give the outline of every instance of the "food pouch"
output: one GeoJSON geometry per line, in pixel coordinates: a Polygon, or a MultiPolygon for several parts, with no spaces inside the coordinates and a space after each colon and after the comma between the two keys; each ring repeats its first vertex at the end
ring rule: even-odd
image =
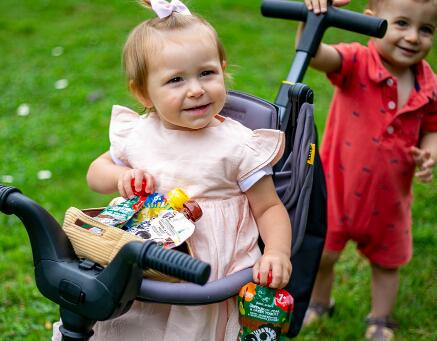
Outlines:
{"type": "Polygon", "coordinates": [[[239,293],[238,300],[240,330],[238,336],[239,341],[271,340],[286,341],[286,334],[289,328],[293,310],[294,299],[285,289],[274,289],[258,285],[251,282],[241,288],[239,293]]]}
{"type": "Polygon", "coordinates": [[[194,233],[195,226],[184,214],[172,209],[168,210],[160,211],[156,217],[150,220],[142,220],[139,224],[135,224],[132,219],[126,226],[126,231],[134,234],[146,240],[151,240],[156,242],[166,248],[172,248],[180,245],[194,233]]]}
{"type": "MultiPolygon", "coordinates": [[[[115,205],[110,205],[105,208],[96,216],[93,218],[107,225],[120,228],[124,226],[140,209],[143,205],[147,197],[141,196],[134,196],[132,199],[122,200],[115,203],[115,205]]],[[[85,229],[88,227],[84,225],[85,229]]]]}
{"type": "Polygon", "coordinates": [[[148,195],[146,200],[142,208],[134,218],[133,225],[136,225],[145,220],[149,220],[155,218],[159,213],[159,212],[173,209],[178,211],[182,209],[184,204],[189,198],[187,194],[183,190],[179,188],[175,188],[166,195],[159,193],[152,193],[148,195]]]}

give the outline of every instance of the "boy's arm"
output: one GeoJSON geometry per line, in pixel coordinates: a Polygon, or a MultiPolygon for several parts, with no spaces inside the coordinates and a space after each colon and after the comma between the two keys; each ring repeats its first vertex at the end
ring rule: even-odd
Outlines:
{"type": "Polygon", "coordinates": [[[251,211],[257,223],[260,235],[265,245],[263,256],[255,263],[253,270],[253,279],[256,283],[267,284],[268,271],[272,270],[272,280],[271,287],[283,287],[288,283],[291,272],[291,264],[290,260],[291,254],[291,241],[292,237],[290,220],[286,209],[277,195],[271,176],[265,176],[250,188],[246,193],[250,205],[251,211]],[[260,276],[259,281],[257,280],[258,272],[260,276]]]}
{"type": "MultiPolygon", "coordinates": [[[[341,57],[338,51],[333,47],[325,43],[321,43],[316,54],[312,59],[310,63],[310,66],[320,71],[327,73],[332,72],[339,71],[341,67],[341,57]]],[[[326,12],[327,8],[327,0],[305,0],[305,3],[308,9],[316,14],[326,12]]],[[[296,48],[299,42],[303,30],[304,24],[299,24],[296,36],[296,48]]],[[[351,1],[347,0],[334,0],[333,3],[334,6],[342,6],[347,4],[351,1]]]]}

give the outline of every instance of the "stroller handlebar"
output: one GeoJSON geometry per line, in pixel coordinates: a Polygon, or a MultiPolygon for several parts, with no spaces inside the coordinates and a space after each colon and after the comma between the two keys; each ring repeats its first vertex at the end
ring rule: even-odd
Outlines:
{"type": "Polygon", "coordinates": [[[362,34],[379,38],[383,37],[387,28],[387,22],[379,17],[369,16],[355,12],[330,6],[325,13],[316,15],[312,11],[308,11],[304,3],[284,0],[263,0],[261,7],[261,12],[264,16],[285,19],[301,21],[308,23],[302,33],[302,37],[296,50],[308,52],[312,57],[316,53],[324,32],[329,27],[334,27],[362,34]]]}
{"type": "Polygon", "coordinates": [[[104,270],[93,263],[85,262],[77,257],[72,246],[60,225],[45,209],[21,193],[19,189],[11,187],[0,185],[0,212],[10,215],[15,215],[21,220],[27,231],[32,249],[36,283],[42,294],[65,309],[92,320],[102,320],[118,315],[123,311],[122,307],[129,306],[137,296],[143,277],[143,269],[150,268],[171,276],[202,285],[206,283],[210,274],[210,265],[179,251],[163,249],[154,242],[150,241],[143,242],[133,241],[125,244],[104,270]]]}

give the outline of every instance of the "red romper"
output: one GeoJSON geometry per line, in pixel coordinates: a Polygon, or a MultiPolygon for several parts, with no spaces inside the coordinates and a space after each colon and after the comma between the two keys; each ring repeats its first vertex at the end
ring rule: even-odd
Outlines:
{"type": "Polygon", "coordinates": [[[412,257],[411,217],[412,187],[415,165],[409,151],[410,147],[419,145],[421,135],[425,132],[437,131],[437,77],[426,62],[422,61],[415,66],[416,84],[403,108],[397,108],[397,80],[385,69],[373,44],[370,40],[368,47],[356,43],[348,44],[340,44],[335,46],[342,58],[342,66],[340,71],[328,74],[328,78],[336,87],[328,118],[321,150],[321,156],[326,176],[328,199],[328,230],[325,249],[338,252],[342,251],[347,241],[351,239],[355,241],[360,252],[373,263],[389,268],[394,268],[407,263],[412,257]]]}

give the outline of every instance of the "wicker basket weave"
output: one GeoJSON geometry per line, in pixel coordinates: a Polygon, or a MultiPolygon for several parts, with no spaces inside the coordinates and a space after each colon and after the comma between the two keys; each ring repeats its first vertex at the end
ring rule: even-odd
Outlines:
{"type": "MultiPolygon", "coordinates": [[[[131,241],[139,241],[144,242],[144,239],[118,228],[107,225],[93,218],[104,208],[94,208],[82,210],[71,206],[65,213],[64,222],[62,227],[70,241],[76,254],[80,258],[85,258],[106,267],[125,244],[131,241]],[[93,227],[89,229],[83,227],[84,223],[93,227]]],[[[148,269],[144,271],[145,277],[157,280],[169,282],[178,282],[179,280],[175,278],[161,273],[152,269],[148,269]]],[[[188,244],[184,243],[185,251],[189,252],[188,244]]]]}

